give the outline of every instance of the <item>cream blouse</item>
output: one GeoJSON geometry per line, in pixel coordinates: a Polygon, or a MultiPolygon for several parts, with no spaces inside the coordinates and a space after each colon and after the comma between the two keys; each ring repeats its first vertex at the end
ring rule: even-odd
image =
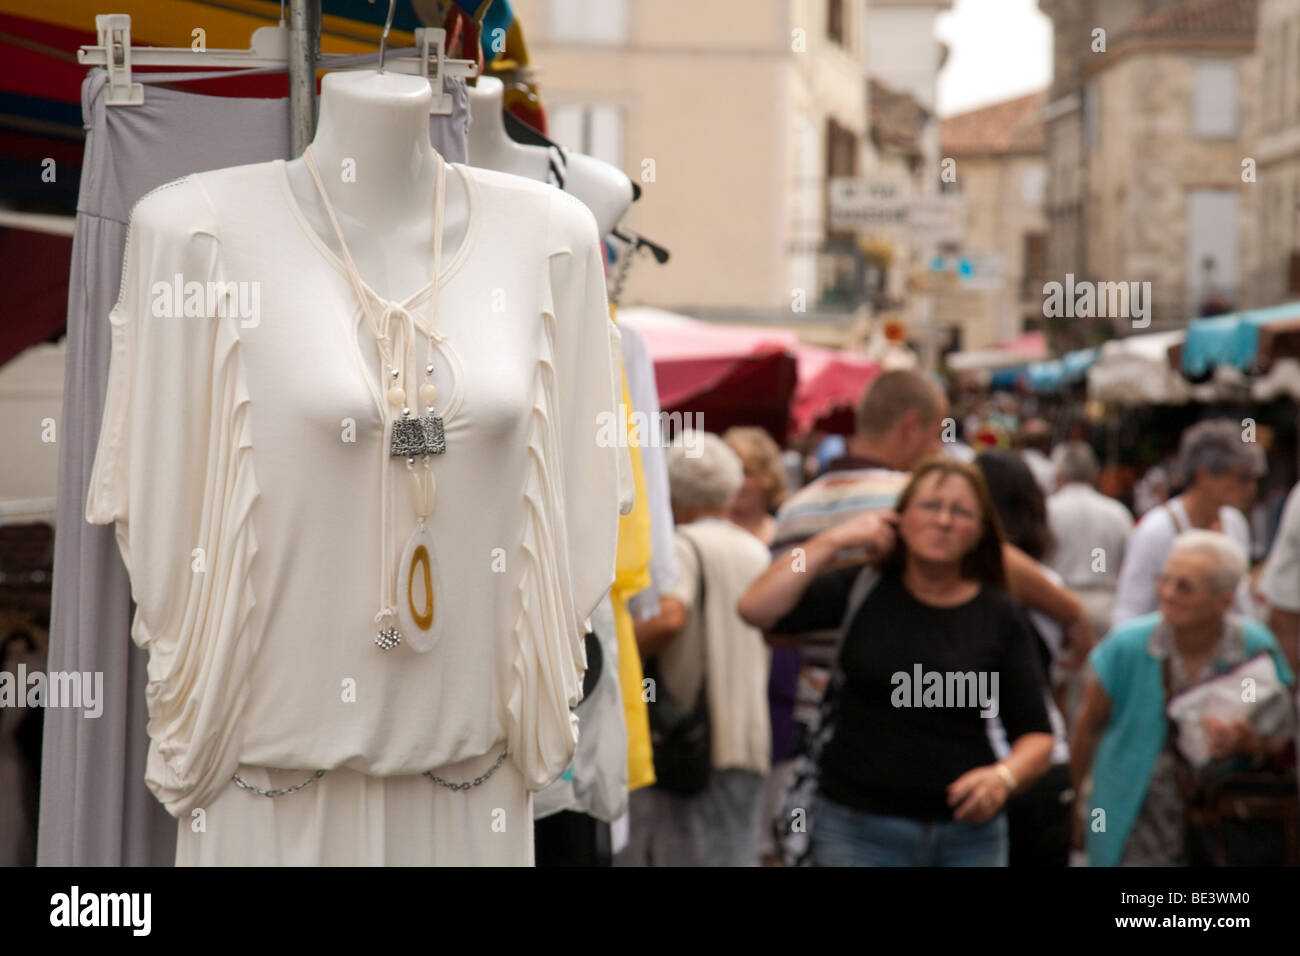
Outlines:
{"type": "MultiPolygon", "coordinates": [[[[618,449],[598,445],[602,415],[618,412],[619,334],[608,315],[599,241],[591,212],[564,192],[516,177],[454,164],[470,199],[466,238],[442,263],[436,320],[464,370],[461,401],[444,421],[447,451],[431,459],[439,490],[431,521],[442,590],[434,596],[444,631],[432,651],[378,650],[373,620],[381,542],[381,480],[390,482],[389,566],[394,568],[416,517],[401,459],[390,464],[378,348],[339,258],[311,227],[290,190],[282,161],[194,174],[152,192],[133,210],[119,302],[111,313],[112,351],[106,403],[85,513],[89,523],[112,523],[137,604],[131,636],[148,651],[149,787],[174,816],[203,805],[228,786],[237,765],[310,770],[345,767],[376,776],[418,773],[505,748],[531,790],[562,774],[574,754],[587,620],[614,580],[619,512],[631,504],[618,449]],[[235,283],[245,309],[214,309],[207,297],[212,283],[235,283]]],[[[387,306],[409,310],[418,330],[426,328],[428,285],[395,305],[364,288],[376,313],[387,306]]],[[[433,383],[452,395],[451,365],[439,357],[433,383]]],[[[422,348],[414,350],[407,382],[424,381],[422,348]]]]}

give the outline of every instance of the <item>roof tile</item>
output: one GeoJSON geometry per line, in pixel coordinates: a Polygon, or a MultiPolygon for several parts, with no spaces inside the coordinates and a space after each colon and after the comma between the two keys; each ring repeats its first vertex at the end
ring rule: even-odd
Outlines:
{"type": "Polygon", "coordinates": [[[1221,35],[1255,35],[1258,0],[1186,0],[1186,2],[1164,9],[1133,22],[1125,33],[1126,37],[1154,38],[1158,36],[1221,35]]]}
{"type": "Polygon", "coordinates": [[[944,155],[963,154],[1013,154],[1042,152],[1045,148],[1045,135],[1042,111],[1046,103],[1046,92],[1038,92],[946,118],[941,121],[940,138],[944,155]]]}

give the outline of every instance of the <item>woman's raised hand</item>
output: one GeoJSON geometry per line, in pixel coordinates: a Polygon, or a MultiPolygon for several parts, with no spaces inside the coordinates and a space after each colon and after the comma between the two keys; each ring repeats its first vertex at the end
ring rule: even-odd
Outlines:
{"type": "Polygon", "coordinates": [[[891,552],[895,546],[898,516],[893,510],[875,510],[861,513],[833,528],[835,539],[840,549],[866,549],[873,558],[883,557],[891,552]]]}

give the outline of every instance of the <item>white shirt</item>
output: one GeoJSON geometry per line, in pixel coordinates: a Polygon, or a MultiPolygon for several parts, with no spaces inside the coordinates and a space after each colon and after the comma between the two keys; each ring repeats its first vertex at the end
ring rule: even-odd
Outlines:
{"type": "Polygon", "coordinates": [[[636,619],[646,619],[659,613],[659,597],[676,581],[677,571],[673,542],[674,528],[664,446],[659,430],[661,412],[653,363],[640,332],[630,326],[620,328],[627,385],[634,411],[645,417],[646,427],[640,429],[638,444],[651,530],[650,586],[628,598],[628,608],[636,619]]]}
{"type": "Polygon", "coordinates": [[[1292,613],[1300,613],[1300,482],[1289,494],[1268,559],[1261,586],[1261,591],[1272,607],[1292,613]]]}
{"type": "MultiPolygon", "coordinates": [[[[438,357],[434,382],[451,405],[444,414],[446,453],[430,457],[438,488],[430,522],[436,553],[435,609],[444,626],[432,651],[374,646],[382,539],[393,569],[416,517],[404,460],[389,457],[384,377],[375,340],[332,242],[315,233],[291,192],[282,161],[190,175],[143,198],[133,211],[120,300],[111,315],[112,349],[106,405],[85,513],[90,523],[113,523],[137,604],[131,636],[149,651],[147,784],[183,826],[191,810],[230,792],[236,766],[356,771],[377,787],[395,777],[438,789],[418,775],[463,760],[490,760],[505,747],[520,786],[510,813],[512,832],[532,825],[528,795],[561,774],[573,758],[585,657],[584,624],[614,581],[620,488],[618,451],[595,441],[600,417],[617,414],[618,331],[608,317],[599,241],[592,215],[578,200],[541,183],[458,165],[471,208],[465,238],[443,263],[436,321],[462,369],[438,357]],[[176,275],[190,282],[249,282],[261,291],[259,321],[208,315],[159,316],[158,295],[176,275]],[[381,490],[391,494],[391,525],[381,539],[381,490]]],[[[301,813],[325,798],[335,777],[327,773],[304,800],[276,799],[279,813],[301,813]]],[[[424,336],[407,353],[409,395],[424,381],[424,336]]],[[[424,329],[431,282],[399,304],[424,329]]],[[[387,820],[389,836],[422,833],[410,809],[387,820]]],[[[486,787],[465,792],[461,806],[475,805],[486,787]]],[[[532,847],[522,834],[499,845],[532,847]]],[[[372,310],[393,306],[370,291],[372,310]]]]}
{"type": "MultiPolygon", "coordinates": [[[[1167,505],[1153,508],[1144,515],[1134,530],[1128,542],[1118,584],[1111,626],[1117,627],[1126,621],[1155,611],[1158,606],[1155,579],[1162,570],[1178,532],[1169,513],[1171,509],[1177,516],[1179,525],[1185,530],[1192,530],[1192,525],[1180,497],[1171,500],[1167,505]]],[[[1238,510],[1224,505],[1219,514],[1222,531],[1238,543],[1248,556],[1250,552],[1250,533],[1246,517],[1238,510]]],[[[1246,582],[1244,577],[1234,606],[1238,613],[1244,613],[1246,605],[1246,582]]]]}
{"type": "Polygon", "coordinates": [[[1056,543],[1047,563],[1064,578],[1069,589],[1114,589],[1118,582],[1128,537],[1133,528],[1133,518],[1123,504],[1097,491],[1086,482],[1071,482],[1047,498],[1048,521],[1056,543]]]}

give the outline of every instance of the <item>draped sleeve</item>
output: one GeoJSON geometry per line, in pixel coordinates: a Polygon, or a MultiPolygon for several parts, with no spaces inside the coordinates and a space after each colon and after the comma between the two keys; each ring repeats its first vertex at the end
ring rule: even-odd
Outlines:
{"type": "Polygon", "coordinates": [[[583,639],[591,615],[614,582],[619,518],[625,495],[619,444],[608,441],[608,423],[618,414],[621,341],[608,310],[600,245],[594,218],[578,200],[551,189],[542,310],[543,330],[530,432],[523,543],[524,567],[518,582],[512,683],[507,698],[508,746],[530,789],[539,790],[563,773],[573,758],[577,737],[577,718],[570,710],[580,699],[586,663],[583,639]]]}
{"type": "Polygon", "coordinates": [[[119,300],[109,316],[112,343],[106,400],[86,504],[85,519],[92,524],[112,524],[136,605],[131,631],[134,642],[149,652],[147,689],[149,747],[145,782],[170,813],[179,816],[208,801],[230,781],[241,741],[236,722],[246,696],[255,640],[250,621],[255,604],[249,571],[258,550],[250,516],[259,492],[252,468],[248,392],[240,367],[238,318],[208,314],[207,284],[223,280],[215,216],[198,180],[188,176],[148,194],[132,210],[119,300]]]}

